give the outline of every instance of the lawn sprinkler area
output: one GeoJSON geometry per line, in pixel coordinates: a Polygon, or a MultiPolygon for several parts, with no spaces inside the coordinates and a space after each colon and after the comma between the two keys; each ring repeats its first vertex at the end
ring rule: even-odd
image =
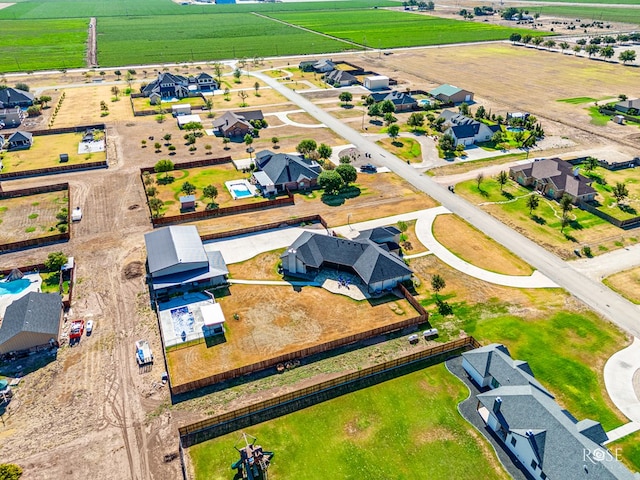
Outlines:
{"type": "Polygon", "coordinates": [[[241,179],[239,180],[228,181],[224,184],[234,200],[252,197],[256,196],[258,194],[257,190],[254,185],[253,185],[246,180],[241,179]]]}
{"type": "Polygon", "coordinates": [[[161,331],[164,342],[165,348],[171,347],[202,338],[205,336],[205,325],[206,321],[205,317],[206,307],[214,303],[210,297],[205,294],[199,293],[193,293],[174,298],[169,301],[158,304],[158,314],[160,319],[161,331]]]}

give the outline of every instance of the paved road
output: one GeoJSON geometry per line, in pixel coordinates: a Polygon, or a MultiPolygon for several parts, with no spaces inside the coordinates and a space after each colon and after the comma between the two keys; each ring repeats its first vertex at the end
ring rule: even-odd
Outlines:
{"type": "Polygon", "coordinates": [[[572,267],[589,277],[595,280],[599,280],[615,273],[640,266],[640,244],[635,245],[616,250],[591,258],[584,258],[577,260],[571,262],[572,267]]]}
{"type": "Polygon", "coordinates": [[[373,163],[385,166],[439,202],[449,210],[465,220],[522,258],[556,283],[574,295],[594,310],[636,337],[640,337],[640,326],[637,307],[600,283],[588,278],[565,262],[462,198],[450,192],[430,178],[422,175],[412,167],[361,135],[360,133],[329,114],[300,95],[267,76],[258,72],[247,72],[266,83],[281,94],[360,149],[371,154],[373,163]]]}

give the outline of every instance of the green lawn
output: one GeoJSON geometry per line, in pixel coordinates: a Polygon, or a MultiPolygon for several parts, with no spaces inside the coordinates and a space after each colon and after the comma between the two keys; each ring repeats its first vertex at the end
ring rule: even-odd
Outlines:
{"type": "MultiPolygon", "coordinates": [[[[495,459],[493,451],[486,442],[457,412],[456,404],[468,396],[468,389],[447,371],[443,363],[387,382],[343,396],[243,430],[257,437],[264,450],[275,451],[275,456],[270,470],[271,478],[304,480],[375,479],[452,478],[459,480],[483,478],[488,479],[509,478],[495,459]]],[[[195,479],[229,480],[234,477],[229,465],[238,458],[233,447],[240,434],[236,432],[192,447],[188,450],[196,472],[195,479]]]]}
{"type": "Polygon", "coordinates": [[[87,38],[88,17],[87,19],[31,20],[26,21],[0,20],[0,49],[2,56],[0,63],[0,73],[15,71],[26,71],[59,68],[68,68],[84,66],[85,45],[87,38]]]}
{"type": "Polygon", "coordinates": [[[597,199],[600,204],[599,209],[609,215],[622,220],[634,218],[640,215],[639,211],[640,207],[640,172],[636,169],[624,169],[616,171],[611,171],[598,166],[592,171],[585,171],[583,168],[582,174],[593,179],[592,187],[597,191],[599,195],[597,199]],[[612,193],[614,187],[618,183],[622,183],[626,185],[630,196],[624,200],[622,208],[618,205],[616,200],[612,193]]]}
{"type": "Polygon", "coordinates": [[[536,36],[548,36],[550,32],[525,30],[514,27],[502,27],[483,23],[439,18],[434,16],[420,15],[384,10],[365,10],[349,16],[339,12],[274,13],[269,16],[313,30],[374,48],[383,48],[417,46],[506,39],[514,32],[527,33],[536,36]]]}
{"type": "Polygon", "coordinates": [[[591,124],[599,126],[605,126],[611,121],[611,117],[609,115],[601,114],[597,106],[592,106],[587,109],[591,118],[591,124]]]}
{"type": "MultiPolygon", "coordinates": [[[[539,13],[546,16],[561,16],[573,19],[580,18],[583,22],[588,23],[589,19],[607,22],[621,22],[640,25],[640,9],[628,8],[585,7],[579,6],[537,6],[529,9],[532,14],[539,13]]],[[[614,3],[629,3],[627,2],[616,2],[614,3]]]]}
{"type": "Polygon", "coordinates": [[[598,100],[597,99],[590,97],[573,97],[575,98],[571,98],[559,99],[555,101],[559,102],[575,105],[594,102],[598,100]]]}
{"type": "Polygon", "coordinates": [[[627,436],[620,440],[607,445],[607,447],[615,457],[622,461],[634,471],[640,471],[640,432],[636,432],[627,436]]]}
{"type": "Polygon", "coordinates": [[[421,144],[415,139],[401,137],[396,139],[386,138],[375,142],[391,153],[405,160],[418,163],[422,162],[421,144]]]}

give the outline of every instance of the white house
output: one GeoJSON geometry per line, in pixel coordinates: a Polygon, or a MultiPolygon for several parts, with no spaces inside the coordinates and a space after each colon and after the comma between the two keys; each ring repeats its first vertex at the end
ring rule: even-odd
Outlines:
{"type": "Polygon", "coordinates": [[[496,125],[490,126],[464,115],[445,109],[439,117],[445,119],[444,125],[445,125],[444,135],[450,135],[454,140],[454,145],[462,144],[466,146],[474,144],[478,142],[483,142],[490,141],[496,131],[500,131],[500,126],[496,125]]]}

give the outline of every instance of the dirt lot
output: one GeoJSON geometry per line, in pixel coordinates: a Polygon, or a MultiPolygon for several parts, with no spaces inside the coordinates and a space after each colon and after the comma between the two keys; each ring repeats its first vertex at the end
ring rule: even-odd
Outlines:
{"type": "Polygon", "coordinates": [[[60,233],[55,227],[59,222],[56,218],[56,214],[60,213],[62,208],[67,208],[67,190],[0,200],[0,240],[1,244],[54,235],[60,233]]]}
{"type": "Polygon", "coordinates": [[[640,304],[640,268],[635,268],[633,269],[627,270],[610,276],[605,279],[604,283],[611,288],[616,291],[629,300],[636,304],[640,304]]]}
{"type": "Polygon", "coordinates": [[[333,294],[319,287],[304,287],[298,290],[282,286],[242,285],[232,285],[229,290],[230,294],[218,299],[226,318],[226,342],[210,347],[203,343],[166,352],[172,384],[177,385],[283,354],[322,343],[418,315],[406,300],[394,297],[377,300],[357,302],[345,296],[333,294]],[[239,320],[232,319],[235,314],[239,314],[239,320]]]}

